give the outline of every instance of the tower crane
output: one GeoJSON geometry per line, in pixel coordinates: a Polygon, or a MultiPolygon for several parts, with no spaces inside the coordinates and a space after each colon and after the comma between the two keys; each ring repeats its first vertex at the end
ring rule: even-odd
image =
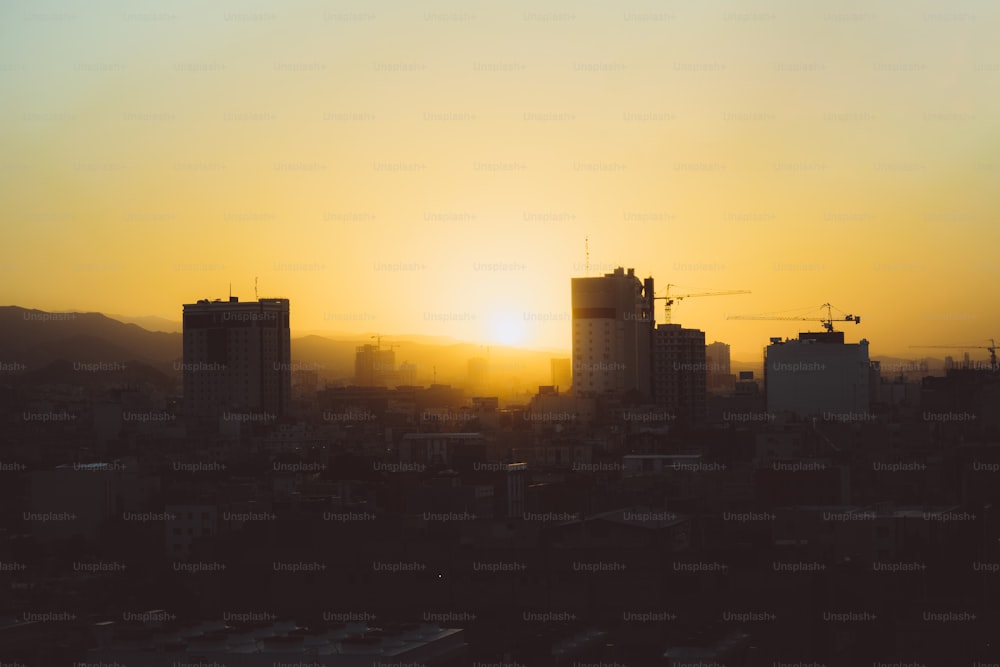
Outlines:
{"type": "Polygon", "coordinates": [[[985,339],[990,341],[991,345],[987,346],[971,345],[923,345],[909,346],[912,348],[933,348],[956,349],[984,349],[990,352],[990,357],[991,369],[996,373],[1000,368],[997,362],[995,338],[985,339]]]}
{"type": "MultiPolygon", "coordinates": [[[[381,340],[383,336],[380,334],[370,335],[370,339],[376,339],[377,344],[376,347],[377,350],[381,350],[381,340]]],[[[398,346],[398,344],[394,344],[390,346],[390,351],[393,346],[398,346]]]]}
{"type": "Polygon", "coordinates": [[[690,297],[717,296],[743,294],[749,294],[750,290],[733,290],[710,292],[703,292],[684,294],[670,294],[670,288],[679,286],[674,284],[667,284],[665,290],[664,296],[654,296],[653,300],[664,300],[664,323],[671,323],[671,307],[676,302],[690,297]]]}
{"type": "Polygon", "coordinates": [[[765,314],[757,315],[738,315],[728,316],[727,319],[746,320],[785,320],[816,321],[821,322],[824,328],[829,332],[834,332],[833,322],[838,321],[852,322],[859,324],[861,320],[860,316],[847,314],[842,317],[834,318],[832,313],[833,307],[830,303],[825,303],[819,307],[827,309],[827,317],[823,318],[810,317],[806,316],[785,316],[765,314]]]}
{"type": "MultiPolygon", "coordinates": [[[[381,340],[383,336],[380,334],[376,334],[369,337],[372,339],[376,339],[377,343],[376,348],[377,351],[381,351],[381,340]]],[[[392,343],[387,347],[388,351],[392,351],[395,348],[400,347],[400,344],[396,343],[392,343]]]]}

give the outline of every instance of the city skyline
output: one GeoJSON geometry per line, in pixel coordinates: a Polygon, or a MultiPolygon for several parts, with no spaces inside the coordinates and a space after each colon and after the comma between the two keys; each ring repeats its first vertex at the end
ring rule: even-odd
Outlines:
{"type": "Polygon", "coordinates": [[[7,303],[51,311],[80,310],[179,318],[178,303],[232,294],[291,297],[296,301],[294,329],[415,333],[523,347],[570,349],[570,278],[601,275],[620,266],[693,291],[748,290],[750,294],[684,301],[675,306],[674,321],[732,345],[734,359],[757,359],[770,336],[797,336],[793,323],[730,321],[725,316],[804,309],[828,302],[865,320],[846,335],[871,340],[873,353],[900,355],[921,344],[978,344],[1000,331],[1000,319],[983,290],[997,278],[995,206],[990,190],[999,166],[983,139],[994,135],[1000,49],[991,38],[996,11],[970,2],[942,11],[900,3],[825,9],[776,0],[747,7],[732,2],[700,7],[635,2],[623,8],[535,6],[475,7],[338,4],[336,9],[246,2],[238,11],[176,4],[167,11],[140,11],[122,2],[94,11],[11,3],[0,10],[0,84],[7,90],[0,183],[8,241],[0,257],[7,303]]]}
{"type": "MultiPolygon", "coordinates": [[[[459,338],[454,332],[437,334],[414,331],[396,331],[382,332],[374,328],[377,318],[367,317],[365,313],[348,313],[352,317],[337,318],[338,322],[368,322],[373,328],[350,330],[333,326],[316,330],[290,326],[291,337],[321,336],[339,340],[356,340],[360,345],[371,339],[384,338],[398,341],[410,339],[440,344],[452,343],[473,344],[485,349],[493,347],[532,352],[547,352],[568,356],[572,354],[572,344],[566,347],[535,345],[521,337],[524,327],[533,323],[572,322],[570,308],[564,312],[522,313],[523,323],[513,315],[505,320],[494,320],[502,325],[492,330],[492,339],[459,338]]],[[[871,341],[862,333],[852,337],[853,327],[846,327],[844,322],[860,324],[860,316],[838,313],[829,320],[827,304],[811,308],[802,308],[776,312],[728,316],[735,320],[758,320],[753,324],[768,331],[755,353],[752,344],[743,349],[749,350],[749,356],[740,357],[732,356],[733,360],[742,364],[763,363],[764,349],[772,338],[794,340],[800,333],[818,333],[826,328],[826,323],[831,322],[834,330],[843,333],[847,342],[871,341]],[[781,335],[770,335],[779,330],[781,335]]],[[[873,357],[897,357],[914,360],[953,357],[978,363],[989,357],[995,337],[973,338],[967,335],[946,344],[911,344],[889,351],[876,347],[873,357]]],[[[29,311],[35,310],[52,315],[96,313],[127,324],[135,324],[151,332],[182,333],[182,320],[146,314],[125,315],[96,310],[68,309],[51,311],[21,304],[4,304],[29,311]]],[[[239,299],[234,294],[224,298],[198,300],[216,303],[239,299]]],[[[656,325],[664,324],[662,312],[653,318],[656,325]]],[[[728,342],[716,339],[712,343],[735,347],[728,342]]],[[[456,313],[455,321],[462,321],[467,313],[456,313]]],[[[260,297],[265,300],[288,300],[281,297],[260,297]]],[[[675,318],[673,324],[685,326],[675,318]]],[[[706,339],[715,338],[706,332],[706,339]]]]}
{"type": "Polygon", "coordinates": [[[916,665],[1000,665],[994,588],[1000,568],[1000,310],[996,309],[1000,98],[1000,6],[973,0],[804,3],[793,0],[626,0],[622,3],[358,0],[135,3],[10,0],[0,5],[0,221],[0,507],[0,666],[69,665],[424,667],[916,665]]]}

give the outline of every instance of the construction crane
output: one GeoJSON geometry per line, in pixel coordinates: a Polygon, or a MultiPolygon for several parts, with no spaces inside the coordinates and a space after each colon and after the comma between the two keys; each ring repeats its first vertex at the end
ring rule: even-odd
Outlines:
{"type": "MultiPolygon", "coordinates": [[[[383,336],[380,334],[376,334],[369,337],[372,339],[376,339],[377,342],[376,349],[380,351],[382,350],[381,345],[381,340],[383,336]]],[[[395,348],[400,347],[400,344],[395,343],[388,345],[388,351],[392,351],[395,348]]]]}
{"type": "Polygon", "coordinates": [[[955,349],[984,349],[990,352],[990,357],[991,369],[995,372],[1000,370],[997,361],[995,339],[992,338],[984,340],[990,340],[991,346],[967,345],[921,345],[909,346],[912,348],[932,348],[955,349]]]}
{"type": "Polygon", "coordinates": [[[848,314],[838,318],[834,318],[832,313],[833,307],[830,303],[826,303],[819,307],[827,309],[827,317],[823,318],[810,317],[806,316],[785,316],[765,314],[757,315],[741,315],[727,316],[727,319],[746,320],[788,320],[811,321],[819,321],[828,332],[834,332],[833,322],[838,321],[852,322],[859,324],[861,320],[860,316],[848,314]]]}
{"type": "Polygon", "coordinates": [[[671,308],[674,303],[688,297],[716,296],[742,294],[749,294],[750,290],[732,290],[712,292],[705,292],[675,295],[670,294],[670,287],[678,287],[678,285],[668,284],[665,289],[665,295],[652,298],[655,300],[664,300],[664,323],[671,323],[671,308]]]}

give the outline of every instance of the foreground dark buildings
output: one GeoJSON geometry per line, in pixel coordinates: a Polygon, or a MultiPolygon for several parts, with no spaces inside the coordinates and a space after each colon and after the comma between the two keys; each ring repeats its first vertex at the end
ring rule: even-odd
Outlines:
{"type": "MultiPolygon", "coordinates": [[[[27,665],[486,665],[973,665],[1000,661],[996,635],[1000,578],[1000,381],[992,369],[954,371],[907,382],[872,366],[866,404],[834,411],[795,396],[794,410],[774,410],[775,395],[749,377],[704,397],[693,420],[659,398],[704,392],[705,380],[669,374],[707,371],[692,350],[705,341],[680,329],[649,329],[650,355],[673,354],[648,368],[649,394],[624,391],[568,392],[546,386],[526,405],[508,405],[449,386],[347,386],[285,391],[287,300],[247,303],[247,312],[277,314],[263,326],[221,317],[241,302],[186,306],[184,362],[173,390],[82,363],[41,383],[11,373],[3,384],[0,504],[0,663],[27,665]],[[196,390],[188,363],[224,363],[238,374],[196,390]],[[273,419],[227,419],[220,413],[258,413],[273,419]]],[[[587,311],[579,335],[614,340],[596,311],[587,311]]],[[[782,373],[814,372],[798,357],[779,369],[782,373]]],[[[643,315],[642,285],[628,297],[643,315]]],[[[579,363],[602,364],[602,349],[590,356],[579,363]]],[[[812,391],[810,381],[794,385],[795,392],[812,391]]]]}

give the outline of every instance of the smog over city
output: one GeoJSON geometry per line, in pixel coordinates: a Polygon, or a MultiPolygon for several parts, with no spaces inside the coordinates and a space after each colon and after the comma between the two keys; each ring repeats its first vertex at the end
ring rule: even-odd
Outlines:
{"type": "Polygon", "coordinates": [[[1000,567],[1000,374],[995,341],[1000,336],[997,118],[1000,102],[1000,11],[983,1],[798,4],[789,0],[509,4],[429,2],[144,3],[11,0],[0,7],[0,218],[0,590],[0,667],[79,665],[417,667],[1000,665],[994,580],[1000,567]]]}

